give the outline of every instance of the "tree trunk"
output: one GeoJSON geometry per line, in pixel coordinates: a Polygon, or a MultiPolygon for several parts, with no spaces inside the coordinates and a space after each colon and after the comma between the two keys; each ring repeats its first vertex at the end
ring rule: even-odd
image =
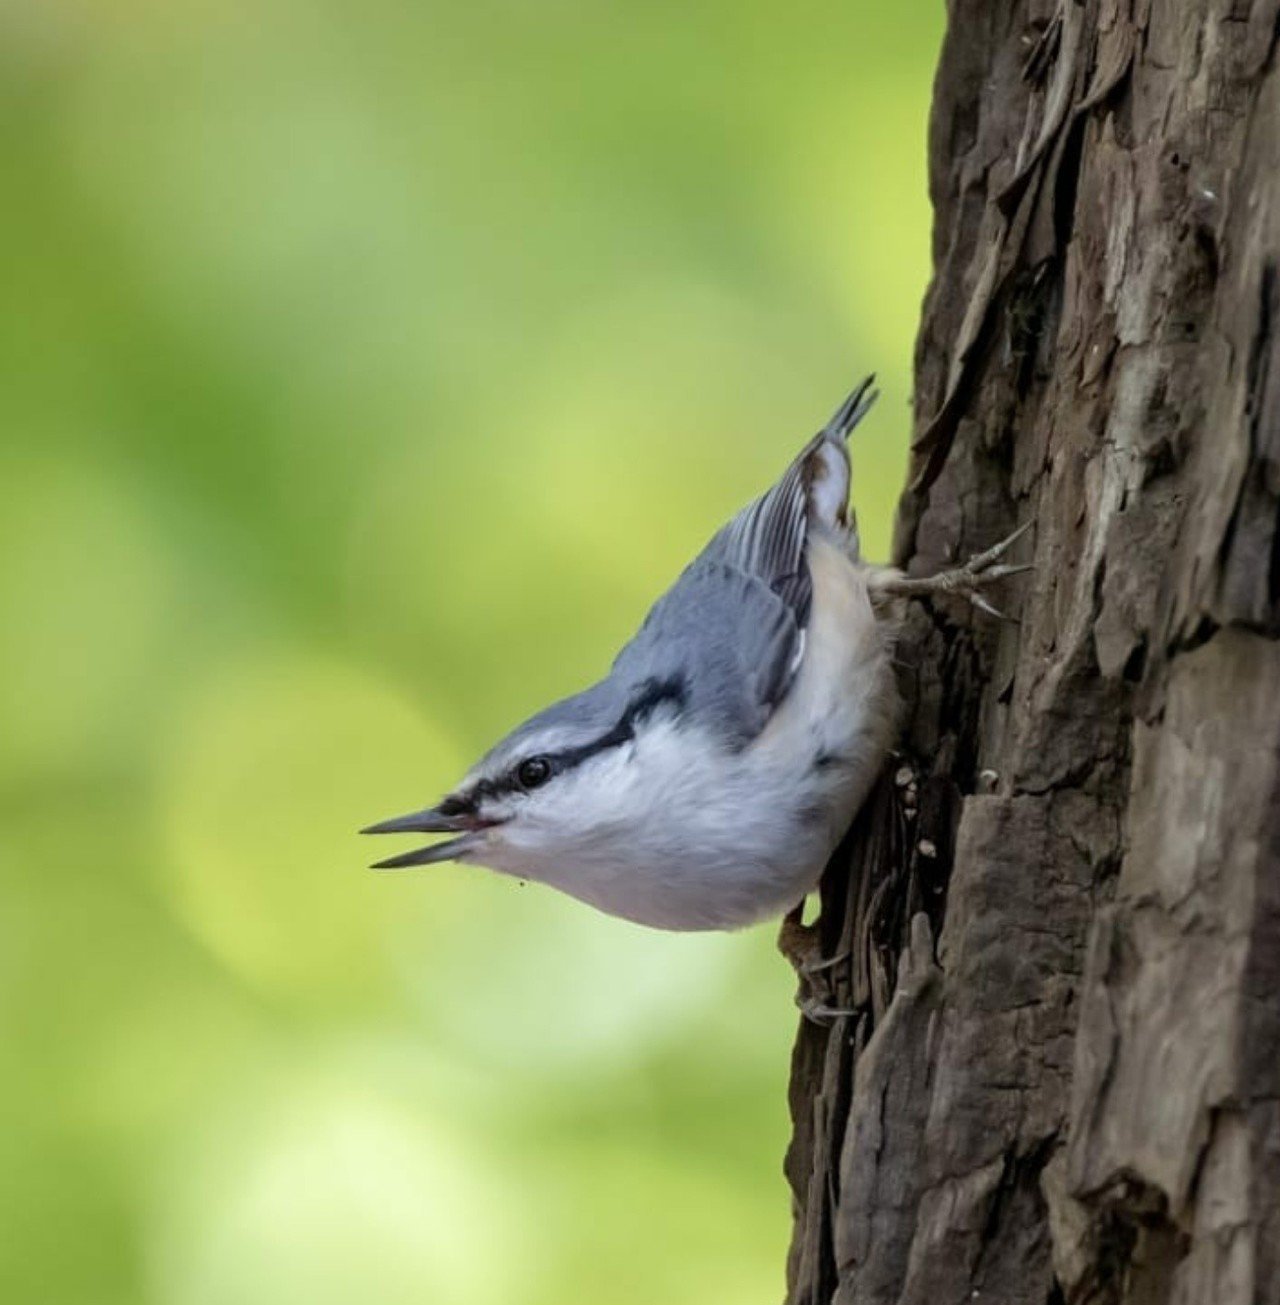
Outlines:
{"type": "Polygon", "coordinates": [[[788,1277],[792,1305],[1129,1302],[1280,1303],[1280,150],[1279,0],[952,0],[929,134],[935,270],[918,342],[912,482],[899,507],[896,560],[926,575],[1032,521],[1016,552],[1037,569],[991,596],[1021,621],[1005,625],[953,603],[915,604],[900,646],[907,710],[902,749],[826,875],[819,931],[830,964],[808,979],[835,1018],[801,1023],[790,1086],[795,1135],[786,1161],[797,1213],[788,1277]]]}

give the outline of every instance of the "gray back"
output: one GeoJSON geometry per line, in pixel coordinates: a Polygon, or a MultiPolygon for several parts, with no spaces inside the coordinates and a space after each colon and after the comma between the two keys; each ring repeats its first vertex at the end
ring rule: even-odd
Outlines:
{"type": "MultiPolygon", "coordinates": [[[[842,500],[847,499],[848,464],[845,438],[876,399],[869,377],[852,393],[826,426],[799,454],[776,485],[737,514],[712,539],[650,611],[639,630],[618,654],[608,678],[542,711],[502,742],[484,762],[486,766],[518,755],[530,740],[561,731],[585,740],[605,734],[657,684],[682,701],[684,717],[718,734],[729,747],[742,747],[758,735],[789,688],[797,669],[812,596],[805,549],[816,509],[810,492],[816,455],[836,449],[843,462],[842,500]]],[[[845,524],[843,501],[835,519],[823,523],[831,527],[845,524]]]]}
{"type": "Polygon", "coordinates": [[[758,734],[790,686],[798,665],[802,633],[807,625],[812,591],[805,550],[816,509],[809,492],[817,453],[836,449],[843,470],[837,519],[822,523],[832,528],[843,524],[848,491],[847,436],[877,397],[868,377],[837,411],[825,428],[803,449],[776,484],[727,523],[652,608],[641,628],[616,658],[611,678],[632,686],[651,679],[680,681],[686,690],[686,713],[699,723],[718,732],[731,746],[742,746],[758,734]]]}

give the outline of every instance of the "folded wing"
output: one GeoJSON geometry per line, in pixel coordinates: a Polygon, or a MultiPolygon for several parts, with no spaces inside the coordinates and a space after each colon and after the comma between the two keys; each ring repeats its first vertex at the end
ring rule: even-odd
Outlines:
{"type": "Polygon", "coordinates": [[[802,450],[779,482],[725,525],[650,612],[643,626],[615,661],[615,672],[624,682],[679,677],[683,682],[689,716],[722,735],[731,746],[743,746],[758,734],[791,685],[800,659],[812,592],[805,551],[809,532],[816,525],[848,531],[847,510],[850,473],[845,438],[877,398],[869,377],[852,393],[823,430],[802,450]]]}

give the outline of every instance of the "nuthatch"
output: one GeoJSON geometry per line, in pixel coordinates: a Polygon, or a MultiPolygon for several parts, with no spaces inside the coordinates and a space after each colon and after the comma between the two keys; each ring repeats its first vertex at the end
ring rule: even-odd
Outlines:
{"type": "Polygon", "coordinates": [[[893,741],[898,708],[890,652],[901,598],[951,592],[994,612],[978,592],[981,585],[1028,568],[995,564],[1017,534],[957,569],[924,579],[864,563],[848,505],[851,472],[846,439],[877,397],[868,377],[797,456],[778,483],[724,526],[655,605],[602,681],[539,712],[491,749],[437,806],[368,827],[363,833],[444,833],[455,837],[377,863],[380,870],[459,860],[552,886],[618,917],[669,930],[729,929],[786,912],[814,888],[829,857],[871,788],[893,741]]]}

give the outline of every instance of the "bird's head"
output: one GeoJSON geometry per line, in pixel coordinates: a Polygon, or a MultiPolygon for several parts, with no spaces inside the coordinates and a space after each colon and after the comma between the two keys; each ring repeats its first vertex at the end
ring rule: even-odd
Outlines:
{"type": "Polygon", "coordinates": [[[678,679],[651,679],[627,687],[607,680],[536,715],[494,746],[437,805],[370,826],[361,832],[372,834],[423,833],[452,835],[443,841],[379,861],[374,869],[397,869],[450,861],[473,863],[534,880],[558,882],[575,858],[599,857],[646,818],[654,779],[652,763],[663,764],[648,743],[676,733],[685,693],[678,679]]]}

